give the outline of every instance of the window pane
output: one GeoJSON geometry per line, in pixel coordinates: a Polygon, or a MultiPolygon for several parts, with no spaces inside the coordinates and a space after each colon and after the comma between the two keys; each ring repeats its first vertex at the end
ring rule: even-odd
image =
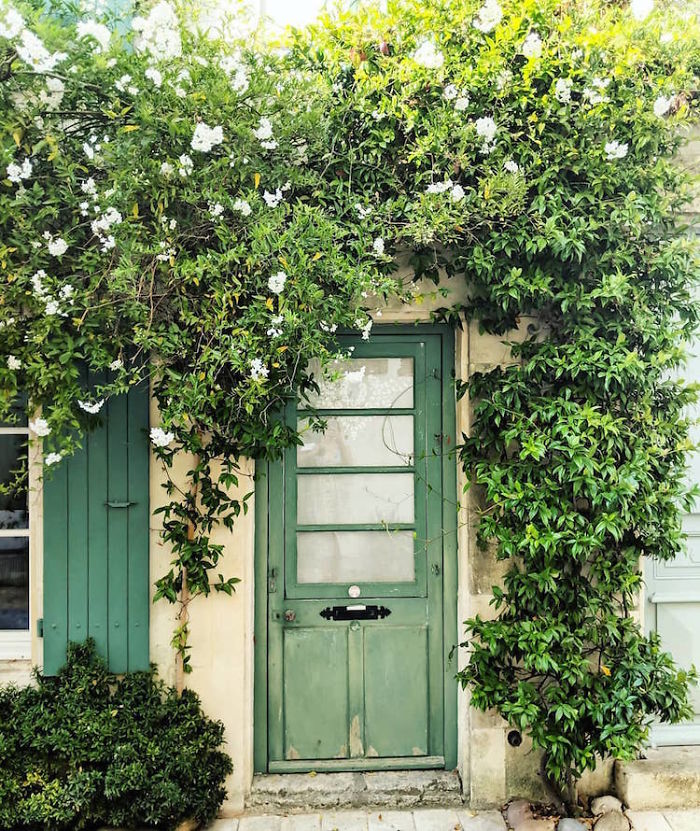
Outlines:
{"type": "Polygon", "coordinates": [[[401,408],[413,408],[413,358],[388,358],[351,359],[336,361],[330,366],[334,379],[321,378],[318,363],[310,365],[320,386],[320,395],[309,392],[307,399],[310,406],[321,409],[401,408]]]}
{"type": "Polygon", "coordinates": [[[413,446],[413,416],[354,416],[332,417],[326,419],[326,431],[320,432],[310,429],[308,420],[300,420],[299,429],[303,434],[304,444],[297,449],[297,464],[301,467],[340,466],[401,466],[412,463],[413,446]]]}
{"type": "Polygon", "coordinates": [[[297,520],[299,524],[337,524],[360,523],[411,523],[414,518],[414,474],[311,474],[297,477],[297,520]]]}
{"type": "Polygon", "coordinates": [[[29,629],[29,538],[14,538],[0,537],[0,629],[25,630],[29,629]]]}
{"type": "Polygon", "coordinates": [[[415,578],[413,531],[345,531],[325,532],[298,532],[297,537],[297,579],[299,583],[353,583],[376,582],[413,582],[415,578]]]}
{"type": "Polygon", "coordinates": [[[0,529],[26,529],[28,525],[26,479],[17,480],[19,473],[26,468],[26,445],[27,439],[26,435],[8,434],[0,434],[0,529]]]}

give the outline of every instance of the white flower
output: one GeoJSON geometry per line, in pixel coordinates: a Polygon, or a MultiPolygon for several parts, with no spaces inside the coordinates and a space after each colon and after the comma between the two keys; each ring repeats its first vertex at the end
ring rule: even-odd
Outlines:
{"type": "Polygon", "coordinates": [[[232,89],[236,92],[241,93],[245,92],[248,88],[249,82],[245,67],[241,63],[239,58],[232,56],[225,56],[220,59],[219,64],[223,71],[229,76],[232,89]]]}
{"type": "Polygon", "coordinates": [[[272,208],[276,208],[282,202],[283,198],[283,194],[281,189],[277,188],[274,194],[269,192],[266,189],[263,194],[263,198],[268,207],[272,208]]]}
{"type": "Polygon", "coordinates": [[[450,196],[453,202],[458,202],[462,200],[466,195],[464,190],[462,186],[456,183],[450,192],[450,196]]]}
{"type": "Polygon", "coordinates": [[[40,103],[48,110],[53,111],[59,108],[65,92],[65,85],[61,79],[52,76],[46,77],[46,89],[40,92],[40,103]]]}
{"type": "Polygon", "coordinates": [[[160,71],[154,67],[148,67],[145,71],[145,77],[150,80],[158,88],[160,88],[162,84],[162,75],[160,71]]]}
{"type": "Polygon", "coordinates": [[[634,18],[638,21],[642,21],[653,11],[654,4],[653,0],[631,0],[630,5],[630,10],[634,18]]]}
{"type": "Polygon", "coordinates": [[[221,216],[224,212],[224,206],[220,203],[209,202],[208,209],[211,217],[215,219],[221,216]]]}
{"type": "Polygon", "coordinates": [[[214,147],[223,142],[223,129],[221,126],[209,127],[205,122],[201,122],[196,125],[191,144],[192,149],[203,152],[209,152],[214,147]]]}
{"type": "Polygon", "coordinates": [[[570,102],[573,83],[570,79],[561,78],[556,81],[554,94],[556,99],[562,103],[566,103],[570,102]]]}
{"type": "Polygon", "coordinates": [[[511,160],[507,160],[504,164],[504,169],[508,172],[514,174],[519,172],[519,166],[515,161],[511,160]]]}
{"type": "Polygon", "coordinates": [[[281,271],[269,277],[268,282],[268,289],[275,294],[279,295],[284,289],[285,284],[287,280],[287,276],[285,272],[281,271]]]}
{"type": "Polygon", "coordinates": [[[503,16],[503,12],[496,0],[487,0],[479,11],[478,16],[473,22],[474,27],[483,32],[489,32],[499,24],[503,16]]]}
{"type": "Polygon", "coordinates": [[[185,178],[191,174],[193,170],[193,161],[191,157],[186,154],[182,154],[179,158],[179,162],[180,166],[178,172],[181,177],[185,178]]]}
{"type": "Polygon", "coordinates": [[[22,366],[22,361],[15,356],[10,353],[7,358],[7,366],[9,370],[15,371],[19,370],[22,366]]]}
{"type": "Polygon", "coordinates": [[[96,185],[94,179],[91,177],[81,183],[81,190],[85,193],[89,195],[96,195],[96,185]]]}
{"type": "Polygon", "coordinates": [[[161,427],[154,427],[150,429],[150,439],[153,445],[160,448],[166,447],[173,441],[175,437],[173,433],[164,431],[161,427]]]}
{"type": "Polygon", "coordinates": [[[469,107],[470,101],[469,97],[465,95],[459,97],[455,100],[454,107],[456,111],[465,111],[469,107]]]}
{"type": "Polygon", "coordinates": [[[52,466],[60,462],[62,458],[62,453],[52,452],[47,454],[44,460],[45,466],[52,466]]]}
{"type": "Polygon", "coordinates": [[[49,236],[47,244],[48,250],[52,256],[59,257],[63,255],[68,250],[68,245],[64,239],[60,237],[54,237],[49,236]]]}
{"type": "Polygon", "coordinates": [[[96,42],[98,52],[103,52],[108,49],[111,36],[111,32],[105,25],[93,20],[79,20],[76,26],[76,33],[79,38],[92,37],[96,42]]]}
{"type": "Polygon", "coordinates": [[[42,269],[36,272],[31,278],[34,293],[40,298],[44,298],[48,292],[43,285],[43,281],[47,276],[46,272],[42,269]]]}
{"type": "Polygon", "coordinates": [[[250,363],[250,373],[253,380],[256,381],[267,378],[269,375],[269,370],[263,363],[261,359],[255,358],[250,363]]]}
{"type": "Polygon", "coordinates": [[[443,94],[444,98],[448,101],[452,100],[458,96],[458,89],[455,84],[449,84],[444,87],[443,94]]]}
{"type": "MultiPolygon", "coordinates": [[[[357,318],[355,321],[355,326],[361,330],[362,338],[364,340],[368,340],[373,323],[372,319],[357,318]]],[[[345,377],[352,382],[362,381],[362,378],[351,377],[357,375],[357,373],[346,373],[345,377]]]]}
{"type": "Polygon", "coordinates": [[[109,369],[113,371],[118,371],[122,369],[124,365],[122,359],[118,358],[114,360],[109,364],[109,369]]]}
{"type": "Polygon", "coordinates": [[[475,122],[475,127],[477,135],[485,139],[485,142],[489,143],[494,140],[497,130],[497,126],[493,118],[489,117],[481,117],[475,122]]]}
{"type": "Polygon", "coordinates": [[[39,437],[46,437],[51,433],[51,429],[46,419],[42,418],[37,418],[37,419],[29,421],[29,428],[32,433],[39,437]]]}
{"type": "Polygon", "coordinates": [[[252,211],[250,204],[246,200],[240,199],[236,199],[233,205],[233,210],[234,210],[240,213],[244,216],[249,216],[252,211]]]}
{"type": "Polygon", "coordinates": [[[74,302],[73,297],[75,291],[74,287],[70,284],[65,284],[60,288],[59,292],[59,296],[61,300],[67,301],[74,302]]]}
{"type": "Polygon", "coordinates": [[[92,403],[86,401],[78,400],[78,406],[84,411],[90,414],[97,414],[101,409],[105,402],[104,399],[99,399],[101,400],[92,403]]]}
{"type": "Polygon", "coordinates": [[[151,9],[149,15],[145,18],[138,16],[132,19],[132,28],[140,34],[135,43],[137,51],[147,51],[155,60],[165,60],[178,57],[182,54],[182,49],[178,18],[174,8],[170,3],[162,0],[151,9]]]}
{"type": "Polygon", "coordinates": [[[16,46],[16,51],[18,56],[35,71],[39,73],[46,73],[52,71],[56,65],[68,56],[64,53],[49,53],[39,38],[32,32],[25,28],[21,30],[20,39],[21,45],[16,46]]]}
{"type": "Polygon", "coordinates": [[[21,181],[30,177],[32,172],[32,165],[29,159],[25,159],[21,165],[14,163],[9,164],[6,169],[7,174],[9,181],[15,184],[19,184],[21,181]]]}
{"type": "Polygon", "coordinates": [[[24,28],[24,20],[17,10],[8,4],[4,8],[4,13],[0,18],[0,37],[8,39],[13,39],[19,35],[24,28]]]}
{"type": "Polygon", "coordinates": [[[673,104],[674,96],[666,97],[660,94],[656,100],[653,107],[653,111],[656,116],[660,118],[667,114],[673,104]]]}
{"type": "Polygon", "coordinates": [[[596,105],[607,101],[607,99],[603,94],[603,92],[610,83],[610,79],[602,79],[596,76],[592,81],[592,87],[587,87],[583,92],[583,97],[592,105],[596,105]]]}
{"type": "MultiPolygon", "coordinates": [[[[14,325],[16,321],[15,317],[9,316],[4,320],[0,320],[0,330],[4,329],[5,327],[14,325]]],[[[14,358],[14,360],[18,360],[13,356],[9,356],[14,358]]],[[[9,357],[8,360],[9,362],[9,357]]],[[[21,361],[20,364],[21,366],[21,361]]]]}
{"type": "Polygon", "coordinates": [[[385,252],[385,242],[383,238],[379,237],[374,239],[372,247],[374,252],[376,256],[383,256],[385,252]]]}
{"type": "Polygon", "coordinates": [[[278,315],[273,317],[272,317],[270,326],[267,330],[268,337],[278,337],[282,334],[282,330],[281,325],[283,321],[283,315],[278,315]]]}
{"type": "Polygon", "coordinates": [[[57,300],[52,298],[46,300],[44,313],[48,316],[52,316],[60,314],[60,306],[57,300]]]}
{"type": "Polygon", "coordinates": [[[420,42],[413,54],[413,60],[419,65],[429,69],[439,69],[444,63],[444,57],[441,51],[437,47],[434,41],[426,39],[420,42]]]}
{"type": "Polygon", "coordinates": [[[160,174],[167,177],[171,175],[174,171],[173,165],[166,161],[161,163],[160,170],[160,174]]]}
{"type": "Polygon", "coordinates": [[[132,78],[130,74],[126,73],[121,76],[115,83],[115,87],[120,91],[123,92],[129,84],[132,78]]]}
{"type": "Polygon", "coordinates": [[[437,182],[429,184],[426,189],[426,193],[431,194],[440,194],[445,192],[453,187],[453,183],[451,179],[441,182],[437,182]]]}
{"type": "Polygon", "coordinates": [[[628,150],[628,143],[621,143],[616,140],[614,140],[605,144],[605,151],[607,159],[610,161],[624,158],[627,154],[628,150]]]}
{"type": "Polygon", "coordinates": [[[364,206],[360,203],[355,203],[355,209],[359,217],[363,219],[367,217],[373,213],[373,208],[370,206],[364,206]]]}
{"type": "Polygon", "coordinates": [[[521,51],[524,56],[528,58],[540,58],[542,51],[542,42],[538,32],[530,32],[525,39],[521,47],[521,51]]]}
{"type": "Polygon", "coordinates": [[[259,126],[253,131],[253,135],[260,141],[272,139],[273,135],[273,130],[271,120],[265,117],[260,117],[259,126]]]}
{"type": "Polygon", "coordinates": [[[120,212],[111,206],[101,215],[99,219],[93,220],[91,224],[91,228],[94,234],[98,236],[103,232],[107,232],[113,225],[120,224],[123,218],[120,212]]]}

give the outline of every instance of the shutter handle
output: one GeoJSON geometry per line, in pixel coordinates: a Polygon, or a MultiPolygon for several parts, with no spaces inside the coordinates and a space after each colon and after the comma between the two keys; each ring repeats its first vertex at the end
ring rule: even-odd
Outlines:
{"type": "Polygon", "coordinates": [[[114,508],[118,508],[125,509],[137,503],[130,501],[112,501],[108,500],[105,504],[107,507],[114,508]]]}

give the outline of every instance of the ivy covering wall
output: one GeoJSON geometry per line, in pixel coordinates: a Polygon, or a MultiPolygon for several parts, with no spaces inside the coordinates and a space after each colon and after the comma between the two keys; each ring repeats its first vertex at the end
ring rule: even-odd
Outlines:
{"type": "MultiPolygon", "coordinates": [[[[52,17],[6,5],[0,10],[0,59],[4,180],[0,197],[0,327],[0,383],[4,410],[22,389],[42,411],[30,427],[44,442],[46,466],[56,464],[73,447],[72,431],[90,429],[105,401],[150,372],[163,423],[151,432],[156,454],[167,470],[179,450],[196,455],[187,492],[169,485],[163,539],[173,547],[172,569],[158,581],[157,595],[184,607],[192,594],[234,590],[234,582],[214,577],[221,550],[208,537],[217,522],[232,528],[246,504],[227,495],[242,456],[272,457],[299,439],[277,416],[286,400],[314,382],[309,361],[334,357],[332,332],[343,326],[369,337],[385,295],[415,293],[393,279],[396,255],[408,251],[417,277],[466,279],[470,302],[441,316],[456,323],[474,317],[490,332],[507,333],[524,313],[540,321],[528,341],[513,347],[516,365],[460,380],[459,392],[474,399],[473,431],[460,447],[460,459],[483,500],[479,539],[509,564],[504,587],[493,589],[497,619],[468,621],[469,664],[460,675],[476,707],[494,708],[546,750],[547,775],[565,787],[600,754],[629,758],[642,743],[650,716],[673,721],[687,713],[686,676],[640,630],[633,613],[640,586],[640,556],[668,559],[681,550],[680,512],[686,503],[685,454],[690,448],[685,410],[694,392],[676,377],[696,322],[697,249],[678,221],[690,184],[672,160],[697,114],[698,22],[691,6],[606,2],[402,0],[383,12],[370,8],[339,14],[292,38],[286,50],[271,49],[239,19],[227,20],[160,1],[128,25],[56,8],[52,17]],[[111,373],[100,388],[81,388],[80,365],[111,373]]],[[[173,641],[188,666],[186,613],[173,641]]]]}

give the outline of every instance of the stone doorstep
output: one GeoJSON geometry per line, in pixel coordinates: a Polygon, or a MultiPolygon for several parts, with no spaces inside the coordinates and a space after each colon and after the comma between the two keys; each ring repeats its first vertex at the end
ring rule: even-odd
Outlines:
{"type": "Polygon", "coordinates": [[[305,812],[316,810],[359,808],[384,808],[401,809],[423,807],[461,807],[463,803],[461,782],[456,771],[418,771],[400,771],[337,773],[262,774],[254,777],[251,793],[246,803],[246,809],[252,812],[286,813],[305,812]]]}
{"type": "Polygon", "coordinates": [[[615,768],[615,783],[617,794],[624,804],[634,811],[643,811],[669,808],[682,809],[700,808],[700,746],[688,746],[684,747],[665,747],[646,750],[644,759],[627,762],[617,762],[615,768]]]}

